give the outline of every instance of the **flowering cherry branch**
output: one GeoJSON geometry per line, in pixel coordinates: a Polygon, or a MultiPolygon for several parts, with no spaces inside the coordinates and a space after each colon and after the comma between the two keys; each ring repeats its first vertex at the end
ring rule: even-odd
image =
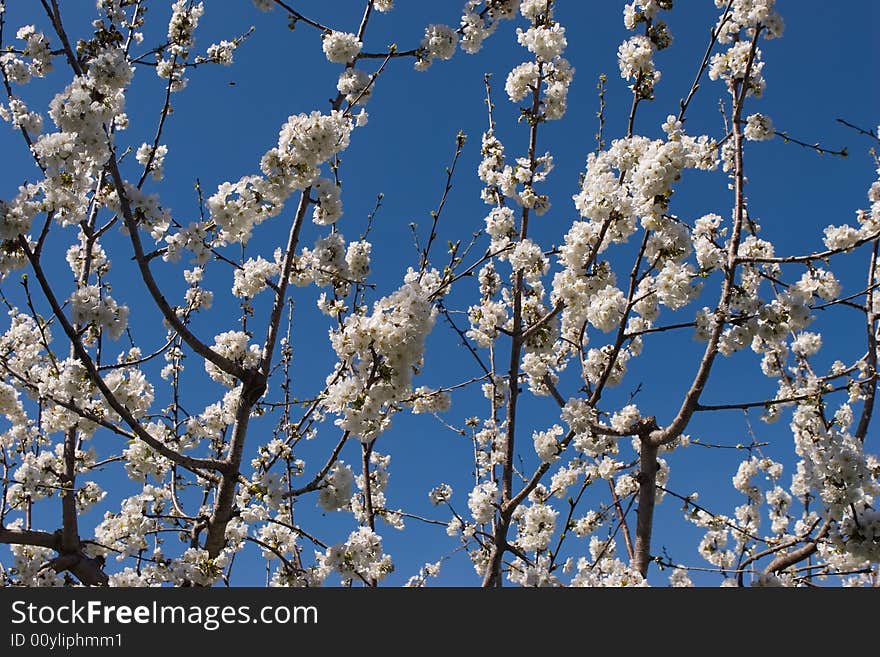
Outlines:
{"type": "MultiPolygon", "coordinates": [[[[430,24],[415,48],[376,45],[370,25],[395,8],[393,0],[366,0],[343,32],[278,0],[253,0],[257,10],[285,12],[290,25],[318,30],[322,57],[339,68],[324,110],[290,114],[250,173],[206,193],[196,176],[198,214],[185,222],[164,205],[175,181],[163,179],[176,97],[206,65],[233,66],[238,48],[258,46],[259,29],[196,49],[204,1],[171,0],[167,28],[146,15],[143,1],[100,0],[91,28],[74,30],[56,0],[40,0],[41,16],[8,36],[6,3],[0,0],[0,74],[7,95],[0,109],[36,166],[12,198],[0,201],[0,279],[26,268],[22,286],[3,287],[10,325],[0,335],[0,434],[0,543],[10,545],[11,567],[0,566],[2,584],[212,585],[246,579],[254,559],[267,562],[267,585],[314,586],[329,582],[378,587],[398,566],[383,546],[383,535],[417,521],[453,542],[406,583],[423,586],[451,559],[468,558],[483,586],[626,586],[660,582],[658,570],[670,568],[674,587],[720,577],[722,585],[814,585],[827,574],[858,585],[875,582],[880,471],[870,438],[877,383],[880,183],[873,184],[853,223],[825,227],[822,250],[790,255],[764,238],[747,174],[752,142],[779,139],[833,155],[845,154],[788,137],[767,115],[745,111],[765,91],[763,40],[781,37],[784,28],[771,0],[716,0],[718,16],[689,88],[657,132],[644,109],[662,99],[656,54],[674,46],[668,23],[671,0],[635,0],[624,5],[625,38],[616,52],[621,76],[631,95],[620,112],[619,139],[609,134],[615,102],[608,76],[600,76],[597,143],[573,192],[574,220],[549,192],[555,164],[545,124],[565,118],[575,67],[564,57],[571,35],[557,18],[555,0],[464,0],[459,25],[430,24]],[[470,143],[459,133],[427,235],[411,227],[417,250],[401,280],[390,283],[385,253],[374,259],[371,228],[383,194],[365,220],[340,218],[357,188],[341,184],[354,158],[342,157],[370,119],[365,108],[403,58],[417,71],[482,47],[504,21],[518,21],[514,39],[529,53],[503,80],[525,143],[521,153],[511,153],[488,73],[484,77],[487,124],[479,146],[480,199],[489,207],[480,231],[445,220],[470,143]],[[726,514],[670,489],[669,476],[690,444],[736,459],[734,511],[726,514]],[[395,442],[385,436],[406,412],[448,440],[465,440],[474,462],[442,472],[398,458],[395,442]],[[655,508],[670,496],[684,502],[683,519],[704,530],[696,550],[709,566],[685,566],[654,546],[669,534],[654,524],[655,508]],[[630,364],[687,330],[700,344],[674,408],[649,408],[676,377],[663,369],[690,361],[688,354],[630,364]],[[693,188],[689,171],[716,171],[730,184],[729,208],[694,218],[680,198],[693,188]],[[749,349],[772,389],[740,397],[723,384],[721,361],[749,349]],[[720,134],[688,135],[696,95],[713,81],[726,89],[720,134]],[[157,117],[137,129],[147,141],[131,142],[126,104],[140,76],[156,74],[157,117]],[[421,511],[417,500],[388,483],[393,471],[420,466],[418,479],[441,477],[427,497],[448,518],[421,511]],[[63,64],[69,76],[44,111],[29,107],[26,85],[63,64]],[[769,423],[785,416],[794,449],[784,465],[761,451],[785,446],[779,430],[759,438],[750,424],[753,408],[769,423]],[[748,440],[716,440],[717,431],[696,417],[743,410],[748,440]],[[867,276],[845,290],[833,271],[866,256],[867,276]],[[298,358],[327,337],[334,358],[322,372],[298,358]],[[806,327],[818,316],[852,338],[839,344],[806,327]],[[226,276],[235,313],[210,310],[226,276]],[[142,350],[148,319],[163,323],[161,340],[142,350]],[[127,263],[142,283],[125,285],[113,261],[127,263]],[[55,497],[58,531],[38,529],[55,497]],[[134,494],[114,497],[115,485],[115,476],[135,482],[134,494]],[[438,255],[436,243],[460,227],[465,232],[438,255]],[[302,302],[315,302],[323,320],[303,313],[302,302]],[[562,239],[543,239],[562,216],[562,239]],[[85,510],[98,507],[104,514],[91,528],[85,510]],[[439,318],[452,330],[431,338],[439,318]],[[482,411],[466,399],[483,394],[482,411]]],[[[876,132],[841,123],[876,141],[876,132]]]]}

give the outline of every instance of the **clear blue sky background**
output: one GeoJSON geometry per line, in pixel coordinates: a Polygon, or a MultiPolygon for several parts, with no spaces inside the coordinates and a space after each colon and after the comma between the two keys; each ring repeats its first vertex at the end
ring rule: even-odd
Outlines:
{"type": "MultiPolygon", "coordinates": [[[[528,134],[502,89],[508,71],[529,54],[515,43],[515,22],[506,22],[476,56],[459,53],[449,62],[437,62],[425,73],[413,72],[411,60],[391,61],[368,105],[369,125],[356,131],[341,168],[345,213],[337,226],[348,239],[357,239],[380,191],[385,196],[372,233],[374,278],[382,295],[394,290],[407,267],[418,264],[407,224],[416,221],[424,238],[442,189],[458,130],[469,136],[440,225],[439,245],[481,229],[487,208],[479,198],[479,142],[486,125],[483,73],[492,73],[498,130],[510,156],[525,155],[528,134]]],[[[763,237],[778,242],[778,251],[797,253],[820,249],[822,227],[852,221],[874,177],[867,141],[834,121],[838,116],[869,129],[878,123],[876,3],[870,0],[841,3],[807,0],[777,3],[787,26],[783,39],[763,43],[767,92],[748,109],[765,113],[790,136],[834,148],[849,146],[849,159],[822,156],[780,140],[748,145],[749,211],[763,223],[763,237]]],[[[328,109],[340,67],[324,60],[318,32],[301,24],[291,33],[283,12],[259,13],[249,1],[209,2],[197,36],[196,52],[255,26],[254,35],[238,49],[234,67],[205,67],[191,73],[188,89],[173,98],[174,110],[162,141],[169,145],[164,183],[147,183],[182,224],[199,216],[193,184],[198,176],[207,195],[221,182],[256,172],[261,155],[276,142],[278,129],[290,114],[328,109]]],[[[557,166],[545,188],[554,208],[533,225],[544,246],[556,245],[576,215],[571,199],[588,153],[595,148],[598,74],[608,74],[606,140],[624,135],[631,94],[617,72],[616,46],[629,35],[622,23],[622,2],[561,2],[556,14],[569,36],[566,56],[576,69],[566,119],[541,127],[538,151],[551,150],[557,166]]],[[[472,447],[431,417],[398,417],[376,448],[393,456],[389,504],[446,521],[449,515],[430,506],[426,491],[443,481],[454,485],[454,506],[464,515],[471,478],[472,447]]],[[[689,88],[718,12],[711,1],[681,0],[667,17],[675,42],[655,60],[663,75],[654,102],[641,105],[635,131],[653,137],[689,88]]],[[[703,350],[685,332],[646,340],[644,356],[633,363],[625,383],[607,394],[609,406],[620,407],[641,382],[637,402],[642,411],[668,421],[677,408],[703,350]]],[[[742,453],[693,447],[672,454],[670,488],[685,495],[697,489],[709,509],[730,514],[741,499],[731,494],[730,481],[742,453]]],[[[333,363],[324,320],[315,308],[316,289],[295,289],[294,387],[300,398],[313,395],[333,363]]],[[[403,50],[417,46],[426,23],[458,24],[462,0],[399,1],[393,13],[373,15],[364,50],[376,53],[394,41],[403,50]]],[[[424,563],[452,553],[458,544],[440,528],[409,521],[404,533],[379,525],[397,569],[385,582],[400,585],[424,563]]],[[[772,391],[774,385],[760,374],[757,358],[748,351],[720,363],[704,397],[707,403],[761,399],[772,391]]],[[[427,349],[425,374],[416,382],[436,386],[464,380],[478,372],[453,333],[439,319],[427,349]]],[[[731,198],[722,174],[687,174],[678,188],[671,210],[688,221],[711,211],[729,217],[731,198]]],[[[139,67],[127,105],[132,127],[118,139],[134,148],[151,139],[161,103],[162,83],[151,68],[139,67]]],[[[132,308],[133,329],[146,348],[162,341],[156,314],[144,300],[118,235],[105,248],[117,247],[111,281],[132,308]]],[[[656,512],[654,553],[665,547],[675,562],[705,566],[694,548],[703,532],[681,520],[680,503],[667,498],[656,512]]],[[[827,361],[860,356],[864,334],[856,312],[837,311],[813,325],[825,333],[827,361]]],[[[0,132],[0,198],[10,198],[23,180],[37,177],[18,134],[5,127],[0,132]]],[[[237,304],[222,299],[233,278],[227,268],[214,266],[215,308],[197,319],[194,327],[205,337],[236,328],[237,304]]],[[[293,1],[295,9],[338,30],[356,31],[363,1],[293,1]]],[[[724,135],[717,105],[724,88],[705,79],[686,122],[690,134],[724,135]]],[[[733,413],[696,419],[688,432],[710,443],[749,443],[743,416],[733,413]]],[[[518,447],[528,465],[533,462],[531,431],[560,421],[551,399],[528,400],[518,447]]],[[[349,516],[320,518],[311,498],[296,505],[301,522],[331,543],[342,539],[353,527],[349,516]]],[[[767,455],[791,463],[792,446],[786,418],[769,428],[754,413],[754,427],[767,455]]],[[[247,256],[270,256],[286,235],[288,212],[260,228],[247,247],[247,256]]],[[[28,86],[23,94],[33,109],[42,109],[69,77],[66,70],[28,86]]],[[[195,359],[189,361],[189,405],[198,409],[222,396],[220,386],[205,386],[195,359]]],[[[487,414],[482,397],[476,389],[457,394],[445,419],[454,424],[469,416],[487,414]]],[[[468,559],[460,551],[447,562],[438,583],[462,586],[478,582],[468,559]]],[[[33,2],[9,1],[7,40],[21,23],[45,24],[33,2]]],[[[302,455],[310,474],[338,438],[330,422],[302,455]]],[[[70,32],[83,36],[93,2],[62,2],[70,32]]],[[[166,3],[152,1],[145,47],[162,39],[170,10],[166,3]]],[[[260,584],[265,576],[261,561],[244,558],[236,567],[235,584],[260,584]]],[[[847,291],[857,291],[867,265],[867,252],[854,267],[839,270],[847,291]]],[[[111,470],[97,478],[115,499],[130,486],[111,470]]],[[[465,282],[448,305],[463,310],[475,297],[475,283],[465,282]]],[[[73,234],[59,232],[48,246],[61,255],[73,234]]],[[[257,422],[249,440],[254,448],[272,427],[257,422]]],[[[19,299],[15,274],[3,283],[4,294],[19,299]]],[[[307,223],[302,243],[308,246],[321,231],[307,223]]],[[[45,527],[55,529],[56,505],[50,502],[45,527]]],[[[98,451],[113,450],[115,437],[102,436],[98,451]]],[[[179,272],[158,278],[181,290],[179,272]]],[[[350,464],[360,458],[351,445],[342,458],[350,464]]],[[[97,522],[107,505],[85,518],[97,522]]],[[[713,304],[714,291],[698,306],[713,304]]],[[[666,581],[653,570],[652,583],[666,581]]]]}

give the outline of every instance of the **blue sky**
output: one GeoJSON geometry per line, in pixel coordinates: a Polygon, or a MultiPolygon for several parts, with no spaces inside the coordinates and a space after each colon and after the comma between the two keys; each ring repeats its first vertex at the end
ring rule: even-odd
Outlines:
{"type": "MultiPolygon", "coordinates": [[[[460,54],[419,74],[409,60],[391,61],[367,106],[370,124],[355,131],[341,168],[345,212],[337,227],[349,240],[358,237],[379,193],[385,194],[372,231],[374,278],[379,295],[396,288],[406,267],[418,265],[408,226],[415,221],[423,238],[443,188],[458,131],[468,136],[440,224],[438,246],[480,230],[488,207],[481,202],[476,174],[481,133],[486,129],[483,75],[491,72],[499,135],[511,156],[525,155],[528,133],[502,90],[507,72],[529,54],[515,43],[515,22],[505,22],[477,55],[460,54]]],[[[867,140],[835,122],[838,117],[867,128],[877,125],[877,3],[867,0],[840,3],[783,0],[777,4],[787,26],[783,39],[763,43],[767,92],[748,109],[764,113],[793,137],[833,148],[848,147],[850,158],[823,156],[780,140],[748,144],[749,209],[764,225],[763,237],[777,243],[778,251],[802,253],[820,249],[822,227],[852,221],[874,177],[867,140]]],[[[290,32],[282,11],[261,14],[248,2],[209,2],[196,37],[196,51],[255,27],[253,35],[238,49],[234,67],[204,67],[191,73],[188,89],[173,98],[174,110],[162,141],[169,145],[165,182],[147,185],[184,225],[198,216],[195,178],[209,196],[219,183],[256,172],[261,155],[276,142],[278,129],[290,114],[328,109],[340,67],[324,60],[318,32],[302,24],[290,32]]],[[[606,141],[624,135],[631,94],[617,73],[616,46],[629,35],[622,23],[622,2],[562,2],[556,14],[569,36],[566,55],[576,70],[565,119],[541,127],[538,151],[552,151],[557,166],[544,188],[554,207],[535,222],[535,234],[547,247],[558,242],[576,215],[571,199],[588,153],[595,148],[598,76],[607,73],[606,141]]],[[[430,507],[426,491],[444,481],[455,487],[454,506],[464,515],[471,478],[472,445],[430,417],[398,417],[376,448],[393,456],[389,504],[446,521],[449,514],[430,507]]],[[[688,90],[717,14],[714,3],[680,0],[667,18],[675,43],[655,59],[662,74],[655,101],[641,105],[635,131],[652,137],[688,90]]],[[[646,340],[644,356],[633,363],[625,383],[607,394],[608,402],[619,406],[642,383],[636,400],[642,412],[667,421],[675,413],[702,351],[687,331],[646,340]]],[[[740,502],[729,483],[742,453],[691,447],[671,455],[671,489],[686,495],[697,489],[705,506],[729,515],[740,502]]],[[[304,398],[316,392],[332,363],[326,322],[314,308],[318,290],[295,288],[294,393],[304,398]]],[[[403,50],[416,46],[427,23],[457,24],[462,0],[398,1],[394,12],[372,18],[364,50],[376,53],[393,41],[403,50]]],[[[386,582],[400,585],[424,563],[454,552],[457,542],[439,528],[410,521],[404,533],[380,526],[387,551],[395,558],[396,570],[386,582]]],[[[761,399],[774,385],[760,374],[757,358],[748,351],[721,362],[703,398],[708,403],[761,399]]],[[[428,343],[425,372],[417,384],[448,385],[479,373],[441,317],[428,343]]],[[[672,211],[688,221],[711,211],[728,217],[732,199],[722,174],[686,174],[673,201],[672,211]]],[[[163,85],[150,68],[139,67],[127,104],[132,126],[119,140],[135,148],[152,137],[163,85]]],[[[667,498],[657,509],[654,553],[665,546],[675,562],[705,566],[694,548],[702,532],[681,520],[680,503],[667,498]]],[[[151,346],[162,342],[156,315],[145,302],[117,235],[110,238],[118,248],[111,280],[129,296],[138,339],[151,346]]],[[[858,357],[863,333],[857,314],[837,310],[813,324],[824,334],[828,360],[858,357]]],[[[0,198],[9,198],[24,179],[36,177],[19,135],[0,126],[0,198]]],[[[717,104],[725,89],[705,78],[685,123],[689,134],[723,135],[717,104]]],[[[313,1],[292,2],[300,12],[342,31],[356,31],[362,0],[313,1]]],[[[741,412],[697,418],[688,432],[709,442],[732,444],[749,442],[741,412]]],[[[231,273],[215,266],[215,308],[193,324],[205,336],[236,328],[237,303],[220,299],[231,282],[231,273]]],[[[560,421],[551,399],[528,400],[518,446],[527,464],[532,462],[531,431],[560,421]]],[[[753,414],[753,425],[769,456],[791,463],[791,440],[786,418],[769,428],[753,414]]],[[[263,225],[247,248],[247,257],[269,257],[286,236],[286,219],[263,225]]],[[[333,543],[353,528],[349,518],[319,518],[312,500],[305,499],[296,508],[333,543]]],[[[29,86],[23,94],[33,109],[42,108],[69,76],[65,70],[29,86]]],[[[481,396],[475,388],[454,396],[448,423],[487,413],[481,396]]],[[[438,584],[465,585],[478,582],[468,559],[459,552],[446,563],[438,584]]],[[[151,3],[145,46],[163,37],[169,11],[166,3],[151,3]]],[[[330,422],[302,456],[315,468],[338,435],[330,422]]],[[[867,253],[837,270],[846,290],[856,291],[867,265],[867,253]]],[[[93,3],[83,1],[63,8],[70,31],[82,35],[93,3]]],[[[189,394],[193,408],[213,402],[223,391],[195,378],[189,394]]],[[[236,566],[238,584],[259,584],[265,576],[261,562],[246,559],[236,566]]],[[[11,1],[6,16],[11,27],[39,20],[30,4],[11,1]]],[[[465,281],[447,305],[461,311],[475,299],[475,283],[465,281]]],[[[127,486],[109,470],[104,476],[113,494],[127,486]]],[[[321,231],[307,223],[301,244],[310,245],[321,231]]],[[[3,281],[4,294],[17,298],[16,276],[3,281]]],[[[256,422],[251,440],[254,447],[270,426],[256,422]]],[[[178,270],[158,279],[179,288],[178,270]]],[[[46,247],[62,254],[67,245],[60,237],[46,247]]],[[[356,463],[359,454],[348,449],[342,459],[356,463]]]]}

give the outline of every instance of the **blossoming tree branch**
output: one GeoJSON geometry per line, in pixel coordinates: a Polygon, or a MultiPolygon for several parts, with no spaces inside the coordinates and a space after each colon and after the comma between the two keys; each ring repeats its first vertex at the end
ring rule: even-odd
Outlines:
{"type": "MultiPolygon", "coordinates": [[[[21,162],[28,178],[13,196],[0,200],[0,276],[8,320],[0,329],[0,544],[0,581],[5,585],[234,585],[250,559],[274,586],[379,585],[396,569],[386,536],[425,524],[437,539],[416,545],[425,565],[399,581],[424,586],[456,555],[470,561],[475,585],[691,585],[696,574],[729,585],[880,584],[880,465],[870,427],[877,386],[880,180],[851,204],[856,219],[833,218],[811,252],[792,252],[761,238],[760,209],[750,204],[748,178],[754,142],[774,139],[805,146],[803,157],[847,155],[783,135],[754,105],[765,90],[763,44],[785,30],[772,0],[718,0],[701,61],[683,62],[695,81],[659,127],[639,119],[663,82],[654,56],[672,44],[671,0],[621,2],[626,37],[617,50],[620,79],[601,78],[595,120],[598,142],[569,197],[551,199],[545,184],[555,172],[548,123],[572,119],[566,96],[576,74],[564,51],[576,34],[555,19],[557,0],[465,0],[459,25],[426,24],[421,42],[389,46],[371,38],[371,28],[395,9],[393,0],[363,0],[357,14],[306,15],[293,0],[253,0],[254,8],[294,27],[289,39],[311,39],[338,71],[326,84],[327,105],[291,108],[288,120],[265,130],[265,155],[247,165],[252,174],[196,191],[200,214],[184,218],[167,209],[164,165],[176,150],[166,139],[175,101],[207,67],[230,67],[261,31],[241,31],[205,48],[197,38],[201,19],[222,6],[194,0],[98,0],[90,22],[75,25],[58,0],[29,2],[27,24],[10,23],[13,3],[0,1],[0,68],[5,96],[0,115],[22,146],[2,163],[21,162]],[[395,282],[371,259],[373,218],[344,217],[343,152],[356,143],[387,76],[432,75],[442,61],[511,44],[523,61],[504,75],[486,76],[479,179],[486,211],[472,219],[462,239],[441,247],[438,234],[461,153],[475,145],[459,133],[442,198],[429,224],[400,229],[400,242],[416,239],[409,270],[395,282]],[[788,426],[788,464],[765,457],[759,437],[728,452],[738,462],[727,509],[704,504],[685,474],[670,477],[677,451],[725,447],[691,432],[696,417],[750,411],[788,426]],[[425,489],[391,495],[392,451],[386,435],[402,414],[418,414],[424,433],[452,432],[472,446],[458,473],[432,470],[432,462],[394,464],[421,470],[425,489]],[[671,407],[655,405],[650,395],[665,379],[633,381],[627,368],[671,332],[693,337],[685,387],[671,407]],[[699,527],[698,561],[674,559],[657,545],[654,518],[662,501],[681,508],[681,523],[699,527]],[[769,397],[731,386],[722,401],[703,392],[735,352],[753,353],[751,375],[773,382],[769,397]],[[127,99],[140,80],[163,85],[147,142],[132,141],[127,99]],[[710,215],[680,216],[673,203],[700,177],[722,177],[728,186],[710,215]],[[859,316],[857,359],[810,327],[817,313],[859,316]],[[447,331],[472,368],[439,385],[424,385],[444,355],[430,351],[430,335],[447,331]],[[335,357],[316,380],[297,369],[297,350],[328,340],[335,357]],[[687,119],[703,93],[720,98],[714,134],[689,134],[687,119]],[[628,87],[626,131],[606,135],[606,86],[628,87]],[[496,104],[516,105],[520,142],[503,144],[496,104]],[[842,262],[863,272],[861,287],[844,289],[834,271],[842,262]],[[30,91],[36,78],[58,81],[48,106],[30,91]],[[483,409],[479,416],[457,417],[455,407],[464,398],[483,409]],[[564,224],[561,242],[543,237],[543,223],[564,224]],[[323,323],[304,322],[301,309],[317,303],[323,323]],[[217,310],[219,298],[232,296],[241,316],[217,310]],[[433,502],[433,517],[412,511],[416,497],[433,502]],[[621,402],[611,388],[646,389],[621,402]]],[[[876,132],[853,126],[853,137],[877,145],[876,132]]],[[[599,72],[577,71],[592,86],[599,72]]]]}

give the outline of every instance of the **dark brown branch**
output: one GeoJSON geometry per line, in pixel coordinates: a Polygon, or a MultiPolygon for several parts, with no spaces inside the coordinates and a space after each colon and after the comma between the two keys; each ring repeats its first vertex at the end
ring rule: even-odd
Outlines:
{"type": "Polygon", "coordinates": [[[710,30],[710,40],[694,80],[686,98],[680,101],[680,111],[677,119],[683,123],[687,109],[696,93],[700,87],[700,80],[708,65],[711,54],[723,27],[729,18],[731,5],[733,4],[733,0],[728,0],[725,10],[717,27],[710,30]]]}
{"type": "Polygon", "coordinates": [[[874,242],[869,268],[868,283],[869,290],[866,302],[866,330],[868,347],[866,359],[869,377],[859,421],[854,435],[857,440],[864,443],[872,417],[876,394],[877,382],[877,324],[878,318],[874,310],[874,299],[876,291],[872,289],[876,276],[876,269],[878,258],[878,247],[880,247],[880,240],[874,242]]]}
{"type": "Polygon", "coordinates": [[[826,521],[817,533],[815,537],[806,542],[804,546],[783,555],[778,556],[769,563],[765,569],[765,573],[774,573],[779,572],[805,559],[816,552],[819,544],[829,533],[831,526],[830,521],[826,521]]]}
{"type": "Polygon", "coordinates": [[[306,493],[315,491],[321,488],[323,479],[334,465],[343,447],[350,436],[349,431],[345,431],[323,467],[307,485],[297,489],[292,490],[284,494],[285,498],[295,497],[306,493]]]}
{"type": "Polygon", "coordinates": [[[27,545],[46,548],[56,550],[60,550],[61,544],[61,538],[60,533],[49,533],[41,531],[17,529],[0,527],[0,544],[27,545]]]}
{"type": "Polygon", "coordinates": [[[806,264],[825,259],[832,256],[848,252],[865,244],[876,241],[880,236],[880,232],[876,232],[855,242],[852,246],[845,248],[830,249],[812,254],[795,256],[777,257],[757,257],[739,256],[736,258],[737,264],[781,264],[802,263],[806,264]]]}

